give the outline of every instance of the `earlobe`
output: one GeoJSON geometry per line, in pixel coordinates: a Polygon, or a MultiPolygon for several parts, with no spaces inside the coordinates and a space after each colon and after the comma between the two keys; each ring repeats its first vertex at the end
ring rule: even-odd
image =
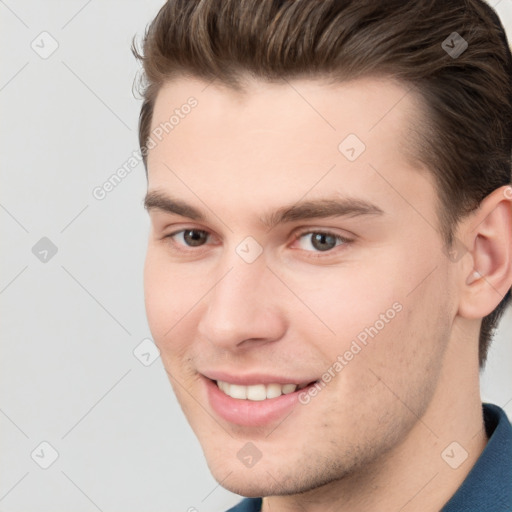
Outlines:
{"type": "Polygon", "coordinates": [[[467,265],[463,271],[463,287],[459,307],[459,315],[463,317],[477,319],[485,317],[495,309],[512,285],[512,195],[509,187],[504,186],[494,191],[482,201],[478,210],[467,219],[462,225],[460,236],[465,239],[469,254],[472,259],[472,267],[468,272],[467,265]]]}

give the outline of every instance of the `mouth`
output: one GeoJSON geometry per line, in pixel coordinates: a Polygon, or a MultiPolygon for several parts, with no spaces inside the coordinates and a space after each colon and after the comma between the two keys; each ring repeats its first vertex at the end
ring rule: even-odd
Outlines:
{"type": "Polygon", "coordinates": [[[277,383],[248,385],[235,384],[220,380],[214,381],[219,389],[226,395],[234,399],[239,400],[261,401],[278,398],[282,395],[287,395],[305,388],[310,385],[314,384],[316,381],[298,384],[281,384],[277,383]]]}
{"type": "Polygon", "coordinates": [[[230,424],[248,427],[263,427],[279,422],[283,422],[293,411],[299,403],[299,397],[301,393],[307,392],[310,387],[315,385],[318,381],[286,382],[272,382],[273,378],[265,377],[261,383],[257,377],[246,380],[227,376],[223,378],[210,378],[203,375],[203,379],[208,403],[213,413],[230,424]],[[226,377],[230,380],[224,380],[226,377]]]}

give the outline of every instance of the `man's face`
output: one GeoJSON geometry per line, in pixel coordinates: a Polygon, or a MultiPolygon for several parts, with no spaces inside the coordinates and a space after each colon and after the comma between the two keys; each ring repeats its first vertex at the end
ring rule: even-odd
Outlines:
{"type": "Polygon", "coordinates": [[[225,487],[246,496],[292,493],[310,489],[350,474],[364,466],[367,474],[385,452],[396,449],[407,435],[419,427],[418,419],[432,402],[456,310],[453,273],[438,231],[436,192],[430,174],[412,167],[400,151],[411,142],[406,128],[419,119],[414,98],[402,87],[387,80],[367,79],[331,86],[309,80],[270,85],[252,81],[245,95],[199,81],[180,79],[159,91],[151,129],[155,129],[193,96],[198,102],[150,152],[148,198],[151,226],[145,271],[145,298],[150,327],[175,393],[204,450],[211,472],[225,487]]]}

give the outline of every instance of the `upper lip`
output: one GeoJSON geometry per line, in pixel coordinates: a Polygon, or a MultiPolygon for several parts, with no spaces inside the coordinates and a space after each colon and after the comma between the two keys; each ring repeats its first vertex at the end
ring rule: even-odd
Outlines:
{"type": "Polygon", "coordinates": [[[264,373],[253,373],[245,375],[236,375],[221,371],[205,371],[201,374],[210,380],[227,382],[231,384],[246,385],[246,386],[260,384],[295,384],[299,385],[304,384],[308,384],[317,380],[314,378],[292,378],[279,375],[272,375],[264,373]]]}

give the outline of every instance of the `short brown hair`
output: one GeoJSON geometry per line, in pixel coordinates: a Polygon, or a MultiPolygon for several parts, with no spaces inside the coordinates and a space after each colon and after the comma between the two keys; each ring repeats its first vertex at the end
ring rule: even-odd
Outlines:
{"type": "MultiPolygon", "coordinates": [[[[161,86],[179,76],[189,76],[209,81],[216,80],[236,90],[243,90],[243,76],[269,81],[297,78],[326,78],[339,82],[372,75],[394,78],[418,93],[426,114],[417,123],[411,145],[416,159],[426,165],[434,175],[438,191],[440,228],[448,248],[454,243],[453,233],[458,221],[474,209],[492,191],[511,182],[512,128],[512,57],[504,29],[494,10],[480,0],[168,0],[145,31],[141,53],[132,41],[132,52],[143,64],[142,104],[139,122],[139,142],[147,170],[147,147],[155,101],[161,86]],[[448,52],[456,46],[454,40],[468,47],[459,55],[448,52]]],[[[509,291],[494,311],[483,319],[479,338],[479,363],[483,367],[493,332],[511,296],[509,291]]]]}

